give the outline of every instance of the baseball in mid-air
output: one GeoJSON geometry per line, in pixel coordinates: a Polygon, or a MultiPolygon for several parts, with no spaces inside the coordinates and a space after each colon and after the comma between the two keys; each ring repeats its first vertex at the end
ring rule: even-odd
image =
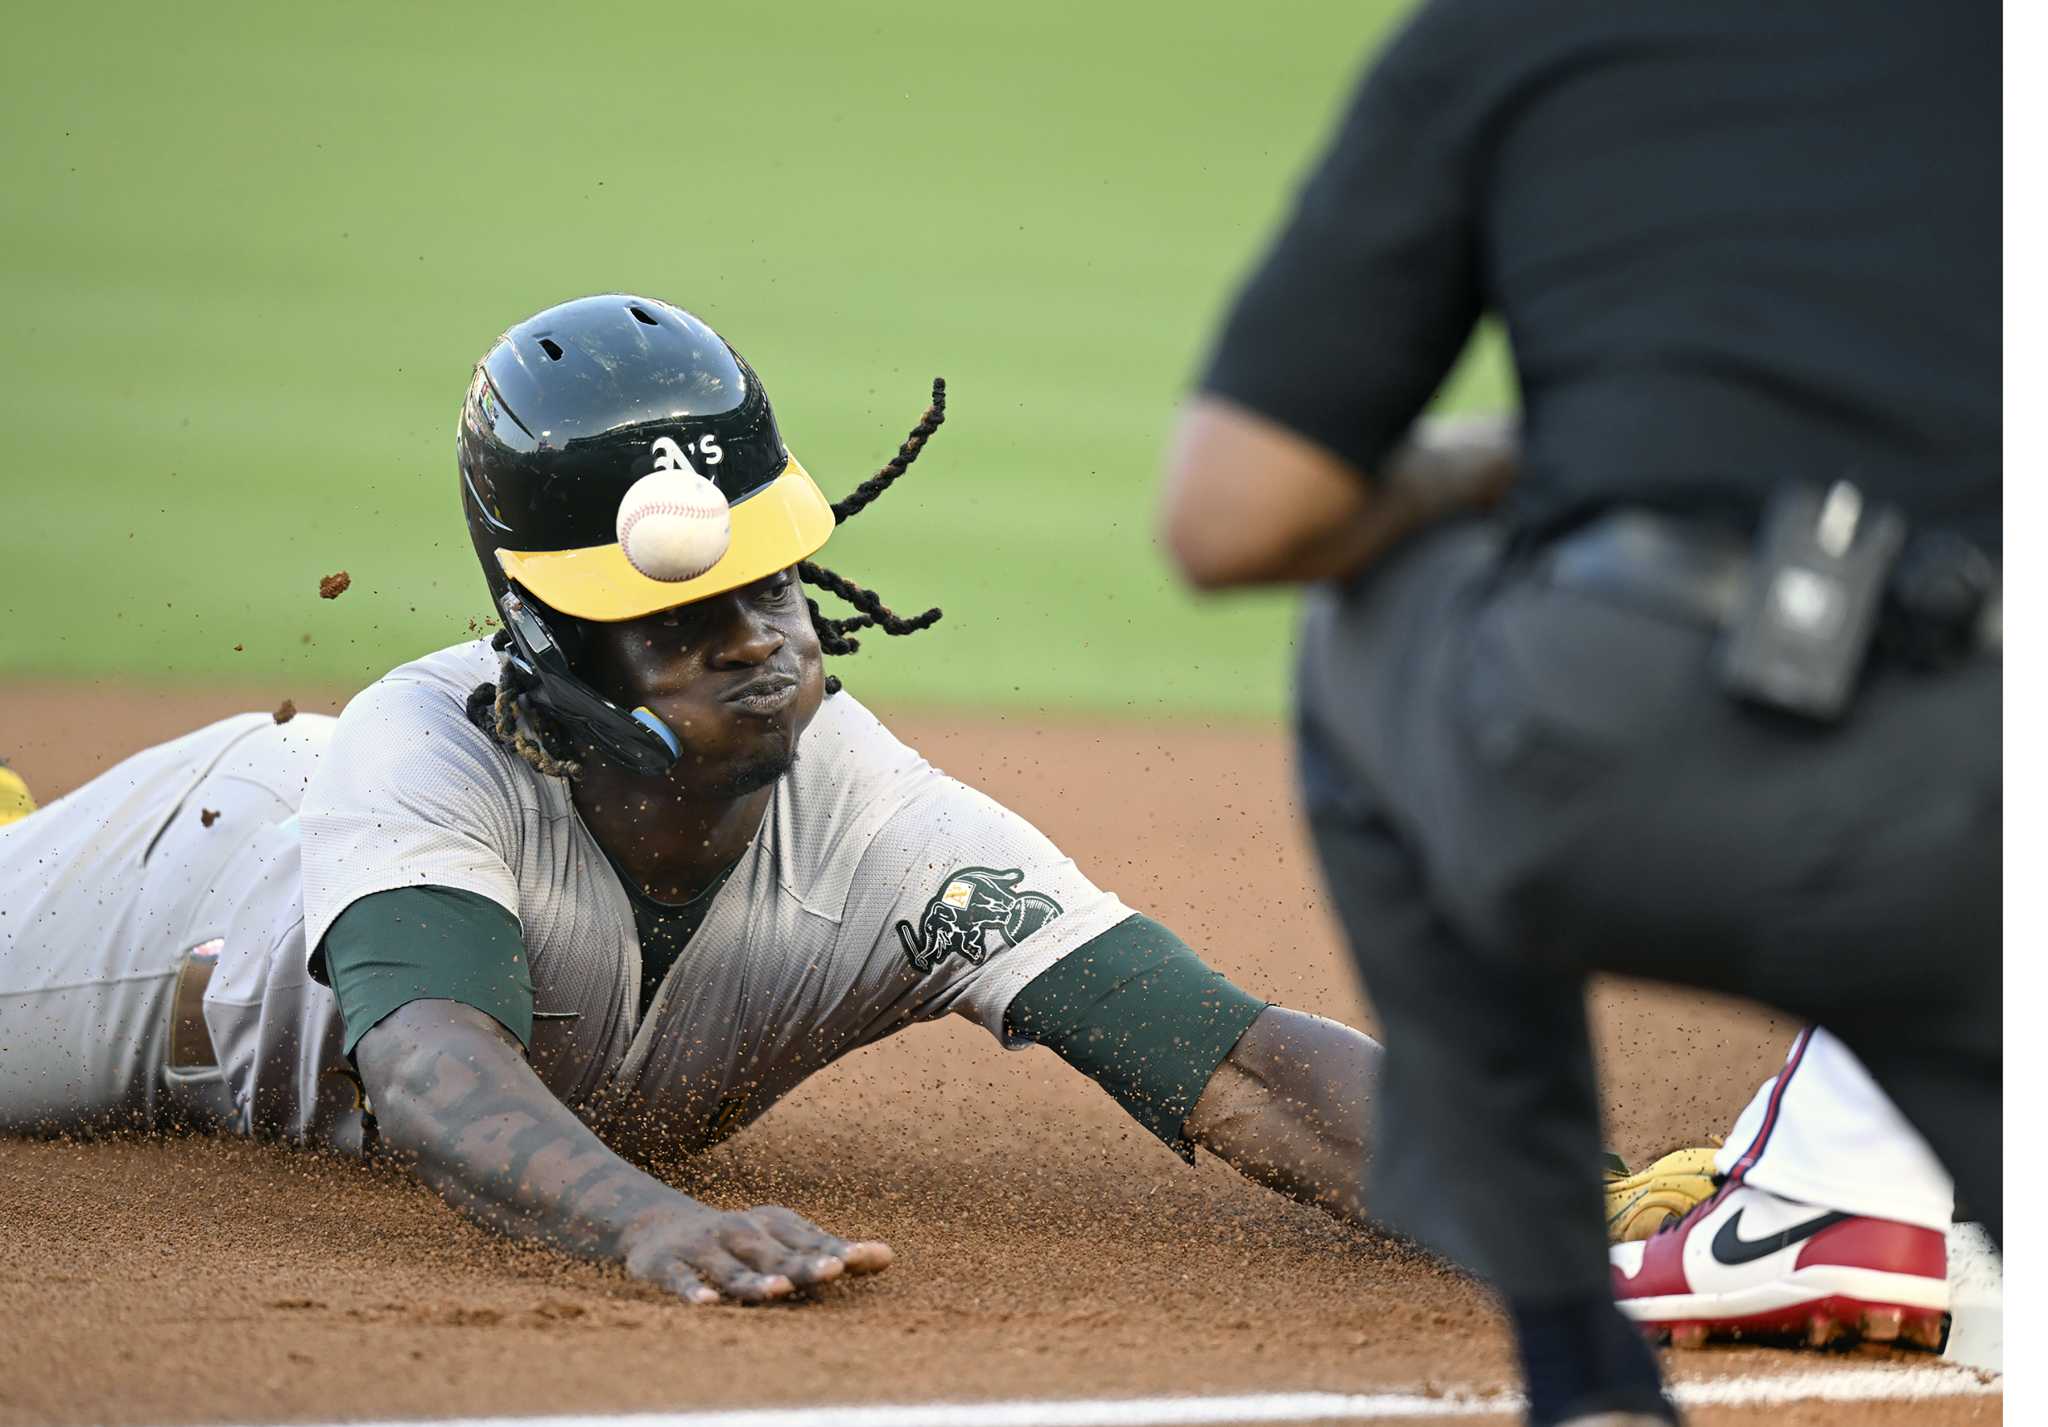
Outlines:
{"type": "Polygon", "coordinates": [[[617,538],[631,567],[649,578],[669,582],[688,581],[706,572],[726,553],[731,541],[731,523],[729,502],[713,482],[687,468],[656,470],[634,482],[620,502],[616,524],[617,538]]]}

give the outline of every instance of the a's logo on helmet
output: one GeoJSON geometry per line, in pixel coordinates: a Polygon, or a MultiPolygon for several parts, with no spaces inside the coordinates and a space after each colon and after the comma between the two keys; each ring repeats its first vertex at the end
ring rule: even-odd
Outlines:
{"type": "Polygon", "coordinates": [[[697,578],[723,558],[731,543],[731,514],[727,495],[695,462],[710,459],[705,447],[722,456],[709,436],[685,445],[668,436],[651,442],[655,468],[637,478],[620,499],[615,525],[619,546],[629,566],[650,579],[677,583],[697,578]]]}
{"type": "Polygon", "coordinates": [[[715,466],[721,463],[724,454],[714,435],[708,433],[683,447],[672,437],[659,437],[652,442],[651,451],[655,459],[654,470],[682,470],[701,475],[697,465],[715,466]]]}
{"type": "Polygon", "coordinates": [[[1017,943],[1063,912],[1061,906],[1048,895],[1021,889],[1023,870],[964,867],[951,873],[938,893],[926,904],[917,926],[900,919],[895,928],[910,966],[919,973],[927,973],[954,953],[978,967],[999,951],[1017,943]]]}

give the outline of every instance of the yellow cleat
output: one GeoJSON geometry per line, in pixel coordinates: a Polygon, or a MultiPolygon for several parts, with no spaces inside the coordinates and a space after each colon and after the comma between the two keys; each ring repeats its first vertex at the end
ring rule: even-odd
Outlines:
{"type": "Polygon", "coordinates": [[[36,804],[23,780],[3,763],[0,763],[0,827],[26,817],[36,809],[36,804]]]}
{"type": "Polygon", "coordinates": [[[1647,1239],[1666,1224],[1677,1220],[1715,1193],[1714,1161],[1718,1151],[1713,1147],[1697,1147],[1672,1151],[1634,1174],[1608,1169],[1604,1181],[1608,1236],[1611,1243],[1623,1243],[1647,1239]]]}

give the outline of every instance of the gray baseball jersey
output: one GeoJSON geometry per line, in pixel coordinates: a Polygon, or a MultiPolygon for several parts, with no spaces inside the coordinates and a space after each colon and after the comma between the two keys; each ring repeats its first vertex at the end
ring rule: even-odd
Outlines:
{"type": "MultiPolygon", "coordinates": [[[[149,955],[166,964],[208,930],[222,942],[204,1013],[240,1128],[353,1148],[361,1136],[332,995],[308,975],[307,954],[347,905],[376,892],[411,886],[451,887],[492,899],[519,919],[536,995],[531,1061],[551,1091],[614,1140],[696,1149],[747,1123],[819,1066],[915,1021],[957,1011],[1000,1035],[1010,998],[1049,965],[1131,915],[1022,818],[930,766],[845,691],[824,700],[752,843],[714,898],[700,929],[639,1016],[640,953],[631,902],[560,782],[536,773],[466,719],[466,696],[497,673],[496,656],[482,640],[436,653],[392,672],[352,701],[332,730],[304,728],[294,740],[305,790],[295,818],[220,830],[268,870],[257,890],[226,885],[149,955]],[[299,877],[277,875],[281,847],[298,851],[299,877]]],[[[55,921],[91,929],[88,909],[124,892],[82,872],[55,921]]],[[[95,783],[17,828],[96,815],[95,783]]],[[[0,941],[0,1030],[6,1027],[9,947],[0,941]]],[[[193,788],[169,776],[161,796],[190,800],[193,788]]],[[[293,793],[291,766],[271,781],[293,793]]],[[[11,866],[0,845],[0,884],[11,866]]],[[[255,725],[235,737],[266,738],[255,725]]]]}

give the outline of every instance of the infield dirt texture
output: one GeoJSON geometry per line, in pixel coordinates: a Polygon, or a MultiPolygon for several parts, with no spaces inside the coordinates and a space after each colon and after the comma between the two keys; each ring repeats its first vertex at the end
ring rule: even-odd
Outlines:
{"type": "MultiPolygon", "coordinates": [[[[1386,0],[1273,7],[909,4],[153,6],[130,2],[12,12],[0,54],[0,304],[9,455],[0,472],[0,748],[48,798],[147,744],[240,708],[320,710],[489,613],[457,509],[452,428],[471,363],[504,325],[570,295],[631,288],[688,305],[724,331],[767,380],[789,445],[835,496],[891,453],[943,374],[951,417],[911,476],[833,541],[829,562],[904,610],[943,605],[945,622],[908,642],[876,638],[839,672],[931,758],[1029,815],[1126,900],[1168,922],[1244,985],[1291,1005],[1371,1025],[1335,944],[1293,814],[1281,726],[1292,601],[1271,596],[1202,607],[1174,587],[1150,539],[1158,449],[1226,293],[1281,210],[1364,56],[1404,7],[1386,0]],[[322,601],[319,581],[346,569],[350,588],[322,601]]],[[[400,1177],[240,1143],[0,1146],[0,1423],[198,1423],[1262,1389],[1505,1386],[1507,1346],[1481,1294],[1412,1255],[1243,1183],[1211,1162],[1188,1171],[1047,1052],[1003,1056],[979,1030],[937,1025],[836,1066],[676,1182],[724,1206],[777,1198],[835,1228],[889,1238],[901,1257],[884,1278],[794,1309],[691,1311],[591,1269],[491,1240],[400,1177]]],[[[1719,1128],[1778,1057],[1790,1029],[1696,999],[1622,990],[1600,1002],[1616,1145],[1638,1159],[1719,1128]]],[[[1993,1417],[1999,1401],[1790,1409],[1780,1421],[1946,1422],[1993,1417]]],[[[1483,336],[1443,404],[1495,408],[1513,400],[1501,343],[1483,336]]],[[[1796,1373],[1819,1364],[1752,1350],[1686,1360],[1688,1374],[1796,1373]]],[[[1515,1165],[1500,1164],[1499,1212],[1517,1214],[1515,1165]]]]}
{"type": "MultiPolygon", "coordinates": [[[[73,1145],[0,1141],[0,1424],[228,1423],[1286,1390],[1492,1390],[1512,1385],[1510,1348],[1483,1293],[1417,1255],[1248,1184],[1210,1159],[1189,1170],[1047,1051],[1001,1052],[979,1028],[945,1023],[913,1029],[837,1064],[712,1155],[668,1169],[671,1181],[723,1207],[778,1200],[840,1231],[887,1238],[900,1257],[889,1273],[806,1304],[749,1311],[673,1304],[605,1269],[567,1263],[474,1230],[421,1186],[356,1164],[230,1141],[73,1145]]],[[[1338,947],[1290,803],[1284,743],[1264,730],[922,717],[894,720],[936,763],[1019,809],[1131,904],[1169,922],[1242,985],[1283,1003],[1372,1027],[1338,947]]],[[[1598,998],[1613,1142],[1638,1160],[1721,1127],[1781,1057],[1790,1027],[1698,998],[1616,986],[1598,998]]],[[[279,690],[184,695],[106,684],[17,687],[0,695],[0,716],[24,773],[45,791],[68,787],[130,749],[231,710],[274,706],[279,690]]],[[[1693,1422],[1936,1423],[1998,1421],[2000,1398],[1868,1403],[1695,1413],[1693,1422]]],[[[1709,1379],[1932,1363],[1927,1355],[1871,1349],[1820,1355],[1722,1348],[1666,1357],[1676,1376],[1709,1379]]],[[[1517,1214],[1515,1165],[1496,1165],[1499,1213],[1517,1214]]],[[[335,704],[294,689],[303,710],[335,704]]]]}

